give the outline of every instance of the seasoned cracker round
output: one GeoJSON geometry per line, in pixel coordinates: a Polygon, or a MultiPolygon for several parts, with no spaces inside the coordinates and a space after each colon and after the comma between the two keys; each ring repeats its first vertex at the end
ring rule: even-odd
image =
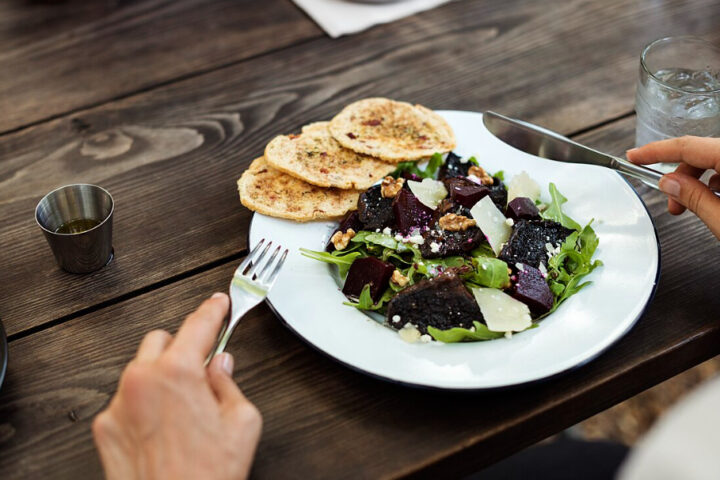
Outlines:
{"type": "Polygon", "coordinates": [[[267,163],[276,169],[312,184],[324,187],[334,187],[344,189],[366,189],[393,171],[395,167],[388,163],[367,155],[359,154],[343,147],[331,136],[328,127],[329,122],[319,122],[304,126],[300,135],[282,135],[274,138],[267,146],[264,153],[267,163]]]}
{"type": "Polygon", "coordinates": [[[237,182],[241,203],[251,210],[270,216],[289,219],[301,222],[326,219],[335,219],[356,208],[360,192],[352,190],[344,190],[314,186],[277,170],[269,166],[263,157],[256,158],[237,182]]]}
{"type": "Polygon", "coordinates": [[[417,160],[428,157],[437,152],[444,153],[452,150],[457,142],[450,126],[440,115],[422,106],[380,98],[368,98],[350,104],[331,120],[329,129],[333,137],[343,146],[356,152],[374,156],[388,162],[397,162],[417,160]]]}

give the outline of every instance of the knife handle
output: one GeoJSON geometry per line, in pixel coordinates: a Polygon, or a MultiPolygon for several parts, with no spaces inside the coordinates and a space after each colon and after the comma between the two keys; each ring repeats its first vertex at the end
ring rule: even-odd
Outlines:
{"type": "MultiPolygon", "coordinates": [[[[659,190],[659,181],[663,174],[655,170],[643,166],[637,165],[618,157],[614,157],[613,168],[623,174],[640,180],[642,181],[652,188],[659,190]]],[[[710,189],[716,196],[720,197],[720,191],[710,188],[710,189]]]]}

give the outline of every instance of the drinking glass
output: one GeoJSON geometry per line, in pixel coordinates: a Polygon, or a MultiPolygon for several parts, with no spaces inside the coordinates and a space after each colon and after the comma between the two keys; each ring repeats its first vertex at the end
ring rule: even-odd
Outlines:
{"type": "MultiPolygon", "coordinates": [[[[643,50],[640,61],[639,77],[636,90],[636,147],[653,141],[686,135],[713,137],[720,137],[720,49],[700,37],[664,37],[651,43],[643,50]]],[[[653,166],[664,171],[674,170],[674,166],[665,163],[653,166]]]]}

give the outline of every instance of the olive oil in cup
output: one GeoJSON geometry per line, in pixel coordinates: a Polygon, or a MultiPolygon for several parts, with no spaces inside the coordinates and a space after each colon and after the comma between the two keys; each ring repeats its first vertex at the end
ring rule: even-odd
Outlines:
{"type": "Polygon", "coordinates": [[[95,271],[109,263],[113,256],[112,241],[112,220],[114,209],[113,197],[104,189],[98,186],[87,184],[76,184],[62,187],[47,194],[38,204],[35,211],[35,217],[46,238],[58,264],[63,269],[72,273],[87,273],[95,271]]]}

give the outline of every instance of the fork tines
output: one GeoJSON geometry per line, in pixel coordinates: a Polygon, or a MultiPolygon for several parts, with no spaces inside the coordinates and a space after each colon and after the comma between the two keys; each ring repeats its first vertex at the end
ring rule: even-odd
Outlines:
{"type": "Polygon", "coordinates": [[[255,280],[268,286],[272,285],[285,261],[289,251],[285,249],[277,262],[275,261],[283,247],[279,244],[270,256],[264,263],[261,269],[259,268],[262,261],[271,247],[273,243],[272,241],[268,242],[264,249],[261,250],[266,239],[261,239],[248,255],[238,268],[236,273],[255,280]],[[258,272],[256,276],[254,272],[258,272]]]}

